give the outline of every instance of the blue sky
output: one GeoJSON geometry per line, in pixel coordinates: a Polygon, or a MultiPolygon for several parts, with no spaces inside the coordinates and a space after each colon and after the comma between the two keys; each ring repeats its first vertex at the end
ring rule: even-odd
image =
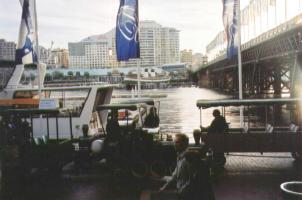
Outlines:
{"type": "MultiPolygon", "coordinates": [[[[37,0],[37,7],[39,30],[39,43],[44,47],[49,48],[52,40],[54,41],[54,47],[58,47],[67,48],[68,42],[76,42],[90,35],[99,34],[106,32],[115,26],[116,15],[119,4],[119,0],[37,0]]],[[[215,36],[221,30],[223,30],[221,15],[222,11],[222,0],[141,0],[139,3],[139,10],[140,20],[154,20],[164,26],[174,27],[180,30],[180,49],[193,49],[194,52],[204,52],[206,46],[215,36]]],[[[0,37],[10,41],[17,41],[19,25],[21,16],[21,8],[19,0],[0,0],[0,37]]]]}

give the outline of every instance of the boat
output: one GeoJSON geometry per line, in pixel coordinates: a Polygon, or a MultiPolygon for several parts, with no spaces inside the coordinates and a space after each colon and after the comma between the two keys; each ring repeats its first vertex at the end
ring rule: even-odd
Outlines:
{"type": "Polygon", "coordinates": [[[301,159],[301,140],[302,136],[301,127],[301,118],[299,117],[294,118],[293,116],[300,116],[299,110],[302,99],[300,98],[275,98],[273,99],[248,99],[240,100],[236,99],[216,100],[198,100],[196,104],[200,111],[200,124],[203,142],[213,150],[220,152],[257,152],[261,153],[266,152],[290,152],[295,159],[301,159]],[[207,134],[207,129],[202,126],[202,109],[214,108],[212,107],[222,107],[222,115],[225,116],[225,111],[227,107],[237,108],[244,107],[247,116],[245,116],[245,124],[243,128],[229,128],[225,134],[217,133],[207,134]],[[275,117],[278,106],[281,111],[282,106],[286,106],[285,108],[290,112],[290,122],[284,126],[277,123],[275,117]],[[264,116],[261,123],[264,125],[251,126],[251,116],[250,118],[251,109],[259,107],[264,110],[263,115],[264,116]]]}
{"type": "MultiPolygon", "coordinates": [[[[130,111],[132,110],[123,109],[119,109],[119,122],[120,126],[131,125],[135,123],[137,124],[138,123],[140,127],[141,127],[149,132],[154,132],[159,133],[160,126],[159,128],[159,126],[155,128],[148,128],[143,125],[148,112],[148,109],[153,106],[155,106],[156,102],[151,98],[134,98],[130,99],[118,102],[118,104],[132,104],[137,105],[137,109],[130,111]]],[[[160,105],[160,104],[159,100],[158,103],[158,109],[160,105]]],[[[159,114],[159,113],[160,112],[156,113],[159,114]]]]}
{"type": "MultiPolygon", "coordinates": [[[[63,84],[59,87],[44,87],[41,89],[42,97],[41,99],[52,99],[59,103],[57,108],[62,111],[55,117],[49,117],[47,120],[46,117],[33,116],[32,124],[33,136],[40,137],[45,134],[50,138],[57,137],[57,132],[59,132],[61,137],[69,137],[71,132],[76,136],[82,136],[82,126],[88,123],[90,131],[89,130],[90,135],[99,134],[101,130],[101,120],[106,121],[107,116],[107,112],[97,112],[96,109],[99,105],[110,103],[113,89],[113,86],[108,84],[95,84],[79,86],[65,86],[63,84]],[[69,120],[72,120],[72,126],[69,125],[69,120]],[[55,122],[58,121],[58,126],[56,129],[55,122]]],[[[26,85],[20,85],[19,83],[24,67],[23,65],[17,65],[7,85],[0,93],[0,106],[8,106],[11,108],[16,108],[20,109],[25,108],[39,108],[40,100],[38,87],[26,85]]]]}
{"type": "Polygon", "coordinates": [[[139,80],[142,85],[143,88],[156,88],[167,87],[167,86],[171,79],[171,77],[168,72],[156,70],[155,68],[145,68],[140,74],[140,79],[138,79],[137,72],[135,71],[134,70],[129,72],[124,78],[124,83],[126,84],[126,88],[133,88],[138,82],[139,80]]]}
{"type": "Polygon", "coordinates": [[[97,110],[102,111],[106,110],[115,111],[127,111],[131,112],[138,111],[139,118],[133,127],[133,120],[119,121],[120,126],[119,129],[120,130],[117,138],[109,137],[112,133],[106,133],[105,137],[92,142],[93,151],[96,156],[100,155],[105,157],[107,162],[113,164],[112,168],[121,168],[125,170],[130,170],[133,176],[141,178],[148,176],[161,177],[165,175],[175,167],[175,163],[176,155],[172,140],[172,136],[170,135],[159,132],[159,127],[153,128],[145,128],[143,125],[143,120],[141,114],[142,105],[147,104],[154,105],[154,101],[151,99],[132,99],[123,104],[119,103],[104,104],[98,107],[97,110]],[[119,160],[123,160],[122,166],[119,160]],[[105,153],[107,152],[115,152],[113,153],[105,153]]]}

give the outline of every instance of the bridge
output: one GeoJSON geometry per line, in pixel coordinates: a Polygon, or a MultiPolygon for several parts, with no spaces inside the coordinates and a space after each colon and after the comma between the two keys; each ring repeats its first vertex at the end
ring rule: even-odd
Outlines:
{"type": "MultiPolygon", "coordinates": [[[[243,92],[245,98],[250,97],[263,97],[268,95],[277,96],[287,95],[292,97],[298,95],[298,92],[302,90],[301,72],[302,68],[302,14],[299,14],[290,20],[281,24],[276,27],[241,45],[243,92]]],[[[214,89],[227,94],[238,95],[238,64],[237,57],[231,60],[226,58],[226,50],[224,49],[212,61],[201,67],[197,71],[198,86],[214,89]]]]}

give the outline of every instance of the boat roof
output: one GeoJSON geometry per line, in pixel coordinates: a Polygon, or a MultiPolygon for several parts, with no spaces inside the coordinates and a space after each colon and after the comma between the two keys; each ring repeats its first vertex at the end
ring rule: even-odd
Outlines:
{"type": "MultiPolygon", "coordinates": [[[[98,88],[107,88],[114,87],[111,85],[91,85],[89,86],[85,85],[83,86],[71,86],[53,87],[44,87],[40,90],[45,91],[51,90],[53,91],[70,90],[78,90],[85,89],[98,88]]],[[[12,90],[19,91],[37,91],[40,89],[37,87],[17,87],[15,88],[11,88],[12,90]]],[[[9,87],[8,89],[10,89],[9,87]]]]}
{"type": "Polygon", "coordinates": [[[59,109],[40,109],[36,108],[26,109],[7,109],[6,105],[5,107],[0,106],[0,115],[6,115],[10,114],[17,115],[26,115],[41,114],[58,114],[60,112],[59,109]]]}
{"type": "Polygon", "coordinates": [[[137,104],[121,104],[116,103],[112,104],[106,104],[98,106],[97,110],[121,110],[119,109],[133,110],[131,111],[137,110],[138,106],[137,104]]]}
{"type": "Polygon", "coordinates": [[[119,102],[119,104],[142,104],[153,105],[155,104],[154,99],[150,98],[137,98],[133,99],[129,99],[124,101],[119,102]]]}
{"type": "Polygon", "coordinates": [[[277,104],[281,105],[288,104],[294,104],[300,102],[302,103],[302,98],[272,98],[268,99],[241,99],[243,100],[235,99],[230,99],[210,100],[197,100],[197,102],[196,104],[198,108],[206,108],[222,106],[226,107],[229,106],[240,106],[259,105],[273,105],[277,104]]]}

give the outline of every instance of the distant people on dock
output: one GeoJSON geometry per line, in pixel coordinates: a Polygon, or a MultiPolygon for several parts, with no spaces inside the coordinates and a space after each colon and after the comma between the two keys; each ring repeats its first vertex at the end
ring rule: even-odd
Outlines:
{"type": "Polygon", "coordinates": [[[150,108],[149,113],[145,119],[144,126],[144,127],[149,128],[155,128],[159,126],[159,121],[160,123],[159,116],[157,114],[157,110],[154,106],[150,108]]]}

